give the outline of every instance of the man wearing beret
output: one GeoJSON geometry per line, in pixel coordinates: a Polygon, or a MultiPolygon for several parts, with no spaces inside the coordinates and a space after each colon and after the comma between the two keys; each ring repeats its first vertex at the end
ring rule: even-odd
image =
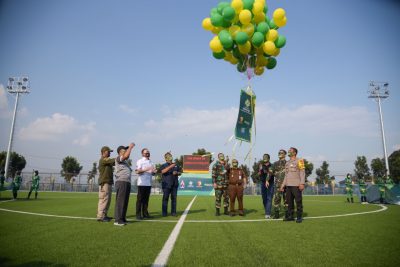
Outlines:
{"type": "Polygon", "coordinates": [[[115,164],[115,158],[110,158],[110,154],[114,151],[107,146],[103,146],[101,149],[101,157],[99,161],[99,175],[100,173],[99,180],[99,197],[97,217],[97,221],[102,222],[108,222],[112,219],[106,215],[107,214],[111,201],[112,188],[113,180],[113,167],[115,164]]]}

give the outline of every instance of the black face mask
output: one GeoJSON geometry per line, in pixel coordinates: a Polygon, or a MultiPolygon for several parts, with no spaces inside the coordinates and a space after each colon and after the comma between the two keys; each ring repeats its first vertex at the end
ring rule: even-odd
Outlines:
{"type": "Polygon", "coordinates": [[[145,153],[145,155],[144,153],[145,157],[150,157],[150,153],[145,153]]]}

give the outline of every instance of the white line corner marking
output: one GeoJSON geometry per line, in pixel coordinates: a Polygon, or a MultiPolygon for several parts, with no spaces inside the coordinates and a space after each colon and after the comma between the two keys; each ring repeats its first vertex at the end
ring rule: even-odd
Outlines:
{"type": "Polygon", "coordinates": [[[171,253],[178,236],[185,220],[188,213],[197,196],[195,196],[186,208],[184,212],[180,218],[178,222],[174,228],[165,244],[155,260],[152,266],[157,267],[166,266],[169,257],[171,253]]]}

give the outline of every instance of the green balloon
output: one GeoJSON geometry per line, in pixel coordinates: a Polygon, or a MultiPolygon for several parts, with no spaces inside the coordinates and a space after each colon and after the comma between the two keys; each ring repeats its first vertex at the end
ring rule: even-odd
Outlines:
{"type": "Polygon", "coordinates": [[[233,53],[234,57],[239,59],[240,61],[241,55],[241,54],[237,46],[234,46],[233,49],[233,53]]]}
{"type": "Polygon", "coordinates": [[[230,27],[232,23],[229,21],[223,19],[222,23],[222,27],[227,28],[229,28],[230,27]]]}
{"type": "Polygon", "coordinates": [[[218,35],[219,39],[221,43],[224,48],[228,48],[228,49],[232,47],[233,45],[233,40],[230,34],[227,30],[222,30],[218,35]]]}
{"type": "Polygon", "coordinates": [[[266,69],[271,69],[275,68],[277,64],[277,60],[273,57],[269,57],[271,58],[268,58],[268,62],[266,67],[268,68],[266,69]]]}
{"type": "Polygon", "coordinates": [[[255,56],[251,56],[249,60],[249,63],[250,67],[254,68],[256,65],[256,57],[255,56]]]}
{"type": "Polygon", "coordinates": [[[251,11],[253,7],[254,1],[255,0],[243,0],[243,8],[251,11]]]}
{"type": "Polygon", "coordinates": [[[264,34],[260,32],[255,32],[252,38],[252,43],[255,47],[259,47],[263,44],[264,40],[264,34]]]}
{"type": "Polygon", "coordinates": [[[265,53],[263,53],[264,57],[268,58],[272,57],[271,56],[265,53]]]}
{"type": "Polygon", "coordinates": [[[271,30],[272,29],[279,29],[279,28],[275,23],[273,20],[274,19],[270,20],[269,25],[271,30]]]}
{"type": "Polygon", "coordinates": [[[222,51],[218,53],[214,52],[213,53],[214,58],[219,59],[224,59],[225,55],[225,53],[226,52],[222,51]]]}
{"type": "Polygon", "coordinates": [[[212,8],[210,12],[210,18],[213,14],[217,13],[218,15],[218,11],[217,8],[212,8]]]}
{"type": "Polygon", "coordinates": [[[264,13],[267,14],[268,10],[267,4],[265,3],[264,9],[264,13]]]}
{"type": "Polygon", "coordinates": [[[268,23],[268,26],[270,22],[270,18],[266,15],[265,21],[268,23]]]}
{"type": "Polygon", "coordinates": [[[223,21],[223,17],[219,14],[217,13],[213,13],[211,16],[211,22],[213,26],[217,27],[222,26],[223,21]]]}
{"type": "Polygon", "coordinates": [[[230,3],[228,2],[222,1],[224,2],[220,2],[217,7],[217,8],[222,10],[226,7],[230,6],[230,3]]]}
{"type": "Polygon", "coordinates": [[[242,62],[238,62],[237,66],[237,70],[242,73],[246,71],[247,70],[247,66],[246,64],[242,62]]]}
{"type": "Polygon", "coordinates": [[[235,41],[240,45],[244,45],[248,40],[249,39],[247,33],[242,31],[239,31],[236,35],[235,41]]]}
{"type": "Polygon", "coordinates": [[[235,10],[230,6],[228,6],[224,8],[222,13],[224,20],[229,21],[231,21],[235,16],[235,10]]]}
{"type": "Polygon", "coordinates": [[[269,30],[269,26],[267,22],[262,22],[258,24],[256,30],[256,31],[261,33],[265,35],[269,30]]]}
{"type": "Polygon", "coordinates": [[[275,42],[275,46],[278,48],[280,48],[284,47],[286,43],[286,39],[283,35],[279,35],[275,42]]]}

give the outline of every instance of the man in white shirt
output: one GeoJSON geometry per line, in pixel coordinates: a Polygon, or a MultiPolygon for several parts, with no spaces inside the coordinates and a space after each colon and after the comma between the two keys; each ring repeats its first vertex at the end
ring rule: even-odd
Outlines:
{"type": "Polygon", "coordinates": [[[139,175],[137,181],[137,189],[138,187],[136,206],[136,219],[141,220],[144,218],[151,218],[148,211],[148,206],[149,198],[151,191],[151,187],[152,177],[156,171],[155,165],[151,162],[150,157],[150,151],[145,147],[142,151],[142,158],[137,161],[136,168],[135,172],[139,175]]]}

